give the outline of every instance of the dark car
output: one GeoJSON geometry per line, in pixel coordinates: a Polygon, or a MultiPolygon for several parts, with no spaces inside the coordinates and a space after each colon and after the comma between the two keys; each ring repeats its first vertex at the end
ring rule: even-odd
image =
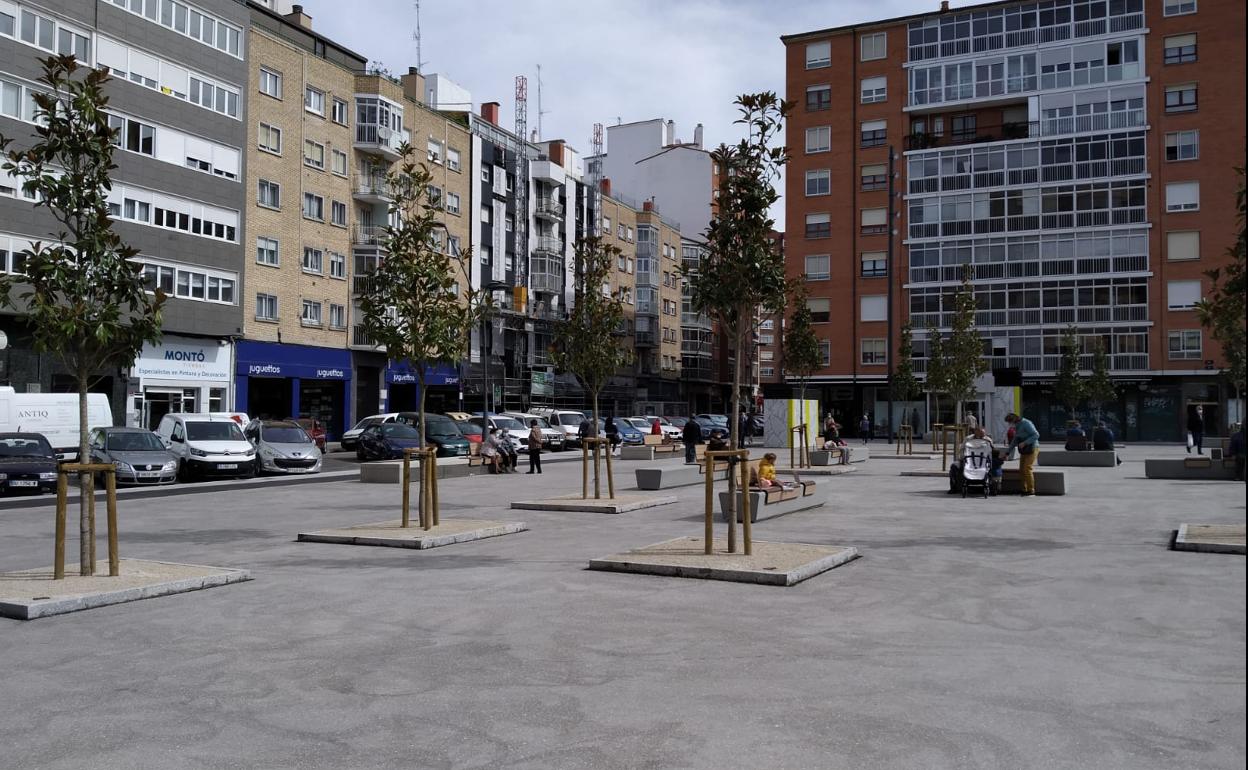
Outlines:
{"type": "Polygon", "coordinates": [[[176,479],[178,465],[177,458],[161,442],[155,434],[142,428],[122,427],[106,427],[93,430],[90,439],[91,463],[114,464],[116,483],[123,484],[156,485],[173,483],[176,479]]]}
{"type": "Polygon", "coordinates": [[[688,422],[690,418],[682,416],[669,416],[664,418],[673,426],[678,428],[683,429],[688,422]]]}
{"type": "Polygon", "coordinates": [[[326,447],[327,435],[326,429],[321,421],[313,418],[291,418],[291,421],[297,423],[311,438],[321,452],[325,452],[326,447]]]}
{"type": "Polygon", "coordinates": [[[368,427],[358,438],[357,457],[360,461],[402,459],[404,449],[420,447],[421,443],[418,430],[402,422],[392,422],[368,427]]]}
{"type": "MultiPolygon", "coordinates": [[[[438,457],[468,456],[469,443],[461,431],[457,423],[448,417],[437,414],[425,413],[425,434],[426,444],[436,447],[438,457]]],[[[398,414],[397,421],[411,426],[419,431],[419,412],[403,412],[398,414]]]]}
{"type": "Polygon", "coordinates": [[[56,488],[58,475],[56,454],[48,441],[41,433],[0,433],[0,488],[5,494],[54,492],[56,488]]]}
{"type": "Polygon", "coordinates": [[[729,434],[726,424],[718,424],[710,419],[702,416],[697,416],[692,419],[700,425],[704,441],[716,436],[727,438],[729,434]]]}

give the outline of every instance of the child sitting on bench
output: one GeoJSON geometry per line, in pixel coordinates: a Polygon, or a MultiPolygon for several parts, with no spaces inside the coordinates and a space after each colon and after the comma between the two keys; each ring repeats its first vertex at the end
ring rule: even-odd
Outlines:
{"type": "Polygon", "coordinates": [[[773,453],[766,453],[760,462],[757,471],[757,486],[764,489],[772,487],[780,486],[776,479],[776,471],[775,464],[778,457],[773,453]]]}

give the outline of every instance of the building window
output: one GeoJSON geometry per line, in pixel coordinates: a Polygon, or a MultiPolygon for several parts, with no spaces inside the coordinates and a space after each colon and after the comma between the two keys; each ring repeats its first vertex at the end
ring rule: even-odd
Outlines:
{"type": "Polygon", "coordinates": [[[830,43],[829,41],[806,44],[806,69],[810,69],[821,68],[830,66],[830,43]]]}
{"type": "Polygon", "coordinates": [[[303,253],[302,270],[308,273],[321,274],[323,271],[323,253],[320,249],[316,249],[311,247],[305,247],[303,253]]]}
{"type": "Polygon", "coordinates": [[[878,365],[887,363],[887,351],[886,340],[882,338],[863,338],[861,341],[861,363],[865,365],[878,365]]]}
{"type": "Polygon", "coordinates": [[[820,126],[806,129],[806,152],[809,153],[821,152],[830,150],[830,126],[820,126]]]}
{"type": "Polygon", "coordinates": [[[280,261],[280,246],[277,240],[258,236],[256,248],[256,262],[259,264],[277,267],[280,261]]]}
{"type": "Polygon", "coordinates": [[[331,278],[345,279],[346,275],[346,258],[343,254],[335,252],[329,252],[328,256],[329,268],[329,274],[331,278]]]}
{"type": "Polygon", "coordinates": [[[886,121],[881,120],[861,122],[861,146],[865,148],[884,145],[886,141],[886,121]]]}
{"type": "Polygon", "coordinates": [[[458,149],[447,147],[446,154],[446,164],[448,169],[452,171],[459,172],[461,169],[461,155],[458,149]]]}
{"type": "Polygon", "coordinates": [[[304,193],[303,198],[303,217],[318,221],[324,221],[324,197],[311,193],[304,193]]]}
{"type": "Polygon", "coordinates": [[[863,35],[860,39],[860,60],[863,61],[882,59],[887,57],[887,32],[876,33],[863,35]]]}
{"type": "Polygon", "coordinates": [[[1198,96],[1197,83],[1189,83],[1165,87],[1165,112],[1170,113],[1177,113],[1195,111],[1198,106],[1198,96]]]}
{"type": "Polygon", "coordinates": [[[977,137],[977,116],[973,115],[960,115],[951,117],[951,136],[954,141],[968,141],[977,137]]]}
{"type": "Polygon", "coordinates": [[[805,278],[808,281],[821,280],[828,280],[830,277],[830,255],[809,255],[805,257],[805,278]]]}
{"type": "Polygon", "coordinates": [[[427,143],[427,157],[428,161],[437,164],[441,164],[442,160],[442,146],[440,142],[430,139],[427,143]]]}
{"type": "Polygon", "coordinates": [[[1188,310],[1194,308],[1201,299],[1201,284],[1199,280],[1177,280],[1167,282],[1167,307],[1171,310],[1188,310]]]}
{"type": "Polygon", "coordinates": [[[491,215],[492,211],[491,207],[487,206],[482,206],[480,209],[480,215],[482,224],[490,224],[491,220],[491,215]]]}
{"type": "Polygon", "coordinates": [[[1165,133],[1165,157],[1167,161],[1177,161],[1196,160],[1199,155],[1199,130],[1181,131],[1165,133]]]}
{"type": "Polygon", "coordinates": [[[259,87],[260,92],[277,99],[282,99],[282,75],[275,71],[264,68],[260,68],[259,87]]]}
{"type": "Polygon", "coordinates": [[[1164,0],[1163,5],[1163,15],[1168,17],[1195,13],[1197,9],[1197,0],[1164,0]]]}
{"type": "Polygon", "coordinates": [[[332,99],[332,121],[343,126],[348,124],[348,105],[346,101],[336,98],[332,99]]]}
{"type": "Polygon", "coordinates": [[[861,232],[865,234],[886,233],[888,226],[886,208],[873,208],[869,209],[862,209],[861,214],[861,232]]]}
{"type": "Polygon", "coordinates": [[[809,86],[806,91],[806,107],[807,111],[818,111],[831,109],[831,89],[829,85],[809,86]]]}
{"type": "Polygon", "coordinates": [[[871,164],[861,167],[861,188],[863,191],[882,190],[887,189],[888,185],[887,172],[887,164],[871,164]]]}
{"type": "Polygon", "coordinates": [[[872,103],[877,103],[886,101],[887,95],[887,78],[884,76],[876,76],[861,80],[860,95],[861,102],[865,104],[872,103]]]}
{"type": "Polygon", "coordinates": [[[347,223],[347,207],[345,203],[337,201],[331,201],[331,224],[341,227],[346,227],[347,223]]]}
{"type": "Polygon", "coordinates": [[[887,295],[869,295],[860,297],[860,320],[864,322],[877,321],[883,321],[887,320],[888,312],[887,295]]]}
{"type": "Polygon", "coordinates": [[[818,323],[830,321],[830,299],[826,298],[809,298],[806,303],[812,315],[812,322],[818,323]]]}
{"type": "Polygon", "coordinates": [[[274,295],[259,293],[256,296],[256,312],[255,316],[257,320],[270,321],[277,321],[279,317],[278,314],[278,298],[274,295]]]}
{"type": "Polygon", "coordinates": [[[819,340],[819,347],[821,362],[821,366],[824,368],[830,367],[831,363],[831,342],[828,340],[819,340]]]}
{"type": "Polygon", "coordinates": [[[302,302],[301,325],[318,327],[322,326],[322,305],[320,301],[304,300],[302,302]]]}
{"type": "Polygon", "coordinates": [[[309,167],[320,170],[324,170],[324,164],[325,148],[323,144],[309,140],[305,140],[304,147],[304,164],[309,167]]]}
{"type": "Polygon", "coordinates": [[[1199,210],[1199,181],[1189,181],[1187,182],[1178,182],[1166,184],[1165,193],[1166,208],[1167,212],[1182,212],[1199,210]]]}
{"type": "Polygon", "coordinates": [[[826,195],[830,193],[830,171],[827,169],[819,169],[806,172],[806,183],[805,192],[806,196],[813,196],[826,195]]]}
{"type": "Polygon", "coordinates": [[[1185,34],[1164,38],[1164,63],[1168,65],[1192,62],[1197,61],[1197,38],[1195,34],[1185,34]]]}
{"type": "Polygon", "coordinates": [[[1202,359],[1202,332],[1198,330],[1181,330],[1179,331],[1169,331],[1168,338],[1169,359],[1175,360],[1194,359],[1202,359]]]}
{"type": "Polygon", "coordinates": [[[325,96],[324,92],[311,86],[305,87],[305,98],[304,102],[305,110],[312,113],[324,117],[324,110],[325,96]]]}
{"type": "Polygon", "coordinates": [[[280,184],[262,179],[258,181],[258,195],[257,199],[258,205],[275,209],[280,208],[280,184]]]}
{"type": "Polygon", "coordinates": [[[861,275],[864,277],[879,277],[887,275],[887,252],[877,251],[875,252],[865,252],[861,254],[861,275]]]}
{"type": "Polygon", "coordinates": [[[344,305],[330,303],[329,308],[329,328],[339,330],[346,328],[346,309],[344,305]]]}
{"type": "Polygon", "coordinates": [[[348,170],[348,158],[347,154],[338,150],[331,150],[331,172],[340,176],[347,176],[348,170]]]}
{"type": "Polygon", "coordinates": [[[806,221],[805,238],[825,238],[830,237],[830,215],[826,213],[806,215],[806,221]]]}
{"type": "Polygon", "coordinates": [[[1166,258],[1170,261],[1193,260],[1200,259],[1200,231],[1173,231],[1166,234],[1166,258]]]}
{"type": "Polygon", "coordinates": [[[461,198],[460,194],[447,192],[445,200],[445,211],[450,214],[455,215],[459,215],[461,212],[461,198]]]}
{"type": "Polygon", "coordinates": [[[282,136],[282,132],[280,128],[260,122],[258,134],[258,146],[261,150],[275,154],[281,155],[282,136]]]}

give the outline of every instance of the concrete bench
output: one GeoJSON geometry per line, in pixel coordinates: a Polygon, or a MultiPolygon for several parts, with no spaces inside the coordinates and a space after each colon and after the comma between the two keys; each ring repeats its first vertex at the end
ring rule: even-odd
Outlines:
{"type": "Polygon", "coordinates": [[[681,442],[670,440],[660,435],[647,434],[643,438],[643,445],[652,448],[655,453],[675,453],[683,450],[683,443],[681,442]]]}
{"type": "MultiPolygon", "coordinates": [[[[1065,476],[1064,471],[1050,470],[1044,470],[1037,468],[1033,470],[1037,496],[1058,496],[1066,494],[1065,476]]],[[[1003,472],[1001,491],[1006,494],[1018,494],[1022,491],[1020,473],[1017,468],[1005,468],[1003,472]]]]}
{"type": "Polygon", "coordinates": [[[674,442],[664,442],[661,436],[645,435],[643,446],[622,446],[620,459],[625,460],[643,460],[652,461],[658,456],[666,456],[673,457],[679,456],[684,445],[674,442]]]}
{"type": "MultiPolygon", "coordinates": [[[[752,523],[800,511],[822,506],[825,502],[825,497],[816,494],[816,484],[812,481],[806,481],[795,487],[787,489],[777,487],[766,489],[751,487],[748,491],[752,523]]],[[[728,522],[727,508],[730,496],[726,490],[718,493],[720,507],[721,521],[728,522]]],[[[743,521],[744,502],[742,494],[738,492],[736,512],[738,522],[743,521]]]]}
{"type": "Polygon", "coordinates": [[[1150,479],[1225,480],[1235,480],[1235,468],[1233,459],[1217,460],[1194,457],[1177,459],[1145,459],[1145,476],[1150,479]]]}
{"type": "Polygon", "coordinates": [[[1036,464],[1046,467],[1115,467],[1117,463],[1117,454],[1115,450],[1099,451],[1095,450],[1075,451],[1042,449],[1036,464]]]}
{"type": "MultiPolygon", "coordinates": [[[[643,490],[655,490],[694,485],[705,483],[705,476],[700,465],[683,464],[664,467],[635,468],[636,482],[637,488],[643,490]]],[[[722,480],[727,478],[727,464],[721,468],[717,467],[713,475],[716,480],[722,480]]]]}

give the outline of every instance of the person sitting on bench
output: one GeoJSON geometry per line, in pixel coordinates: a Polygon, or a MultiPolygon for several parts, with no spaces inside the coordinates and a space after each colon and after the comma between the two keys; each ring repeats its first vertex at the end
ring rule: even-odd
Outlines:
{"type": "MultiPolygon", "coordinates": [[[[1102,419],[1097,424],[1093,432],[1092,438],[1093,448],[1096,451],[1115,451],[1115,436],[1111,429],[1110,430],[1102,419]]],[[[1116,463],[1121,466],[1122,460],[1115,454],[1116,463]]]]}
{"type": "Polygon", "coordinates": [[[1064,447],[1066,451],[1084,451],[1087,447],[1087,437],[1080,423],[1076,419],[1068,428],[1066,432],[1066,442],[1064,447]]]}
{"type": "Polygon", "coordinates": [[[760,462],[757,470],[758,478],[758,486],[764,489],[777,486],[781,486],[776,478],[776,466],[777,456],[773,453],[766,453],[760,462]]]}

